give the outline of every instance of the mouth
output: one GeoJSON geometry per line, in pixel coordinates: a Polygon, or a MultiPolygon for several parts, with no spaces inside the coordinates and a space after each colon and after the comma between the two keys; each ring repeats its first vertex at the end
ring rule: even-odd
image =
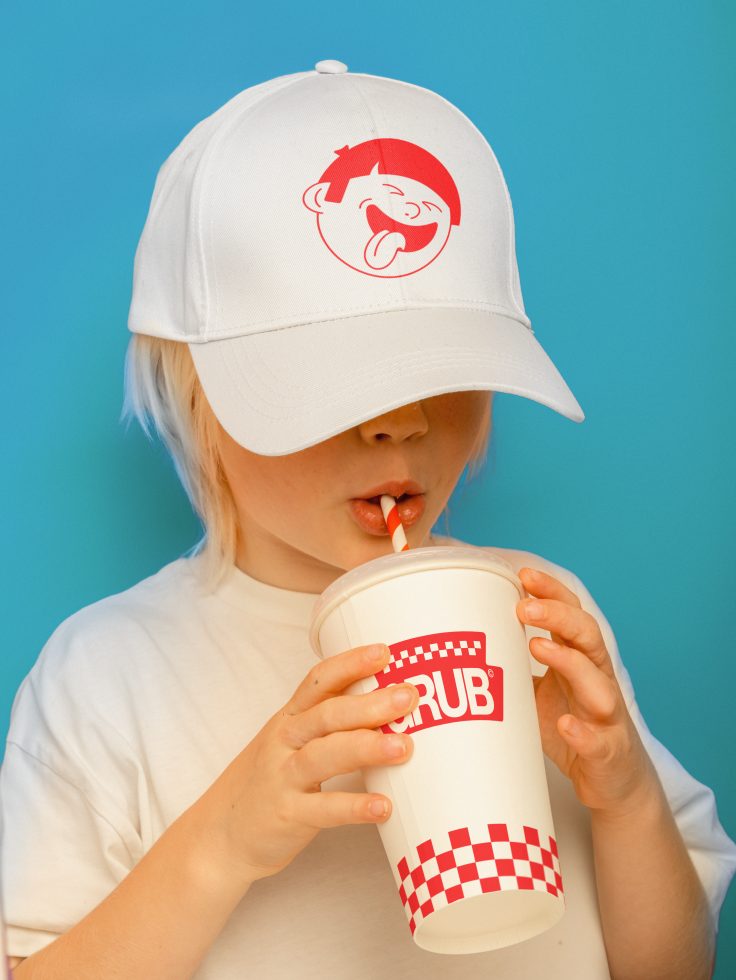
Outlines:
{"type": "Polygon", "coordinates": [[[435,234],[438,226],[436,221],[426,224],[412,224],[399,222],[387,215],[376,204],[369,204],[366,210],[366,217],[371,229],[374,234],[386,231],[403,235],[405,242],[402,250],[410,252],[418,250],[425,247],[431,241],[435,234]]]}
{"type": "MultiPolygon", "coordinates": [[[[380,504],[380,494],[369,497],[353,498],[348,502],[350,515],[360,528],[373,536],[388,536],[389,534],[380,504]]],[[[410,527],[420,520],[426,510],[426,495],[422,492],[413,493],[405,492],[394,497],[402,525],[406,528],[410,527]]]]}
{"type": "Polygon", "coordinates": [[[364,257],[367,264],[374,268],[384,268],[392,262],[398,251],[415,252],[427,246],[434,237],[438,226],[436,222],[422,225],[414,225],[395,221],[374,204],[370,204],[366,209],[366,217],[373,235],[364,248],[364,257]]]}

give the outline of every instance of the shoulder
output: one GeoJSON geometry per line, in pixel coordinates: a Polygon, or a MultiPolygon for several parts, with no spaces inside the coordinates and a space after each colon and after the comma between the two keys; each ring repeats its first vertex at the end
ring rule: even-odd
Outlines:
{"type": "Polygon", "coordinates": [[[166,622],[190,607],[196,586],[187,559],[179,558],[165,565],[161,569],[124,590],[111,594],[82,607],[63,620],[51,634],[38,659],[36,666],[50,667],[58,661],[62,650],[67,664],[84,651],[85,656],[93,660],[103,658],[121,644],[131,639],[145,636],[154,624],[166,622]]]}
{"type": "Polygon", "coordinates": [[[486,551],[503,559],[511,566],[514,572],[518,574],[519,570],[524,567],[538,568],[552,575],[577,594],[579,589],[590,595],[580,579],[573,571],[549,558],[528,550],[507,548],[495,546],[477,545],[454,538],[434,535],[434,539],[437,543],[447,545],[460,545],[486,551]]]}
{"type": "Polygon", "coordinates": [[[494,546],[477,545],[457,539],[434,535],[434,541],[442,545],[459,545],[478,549],[500,558],[506,562],[516,574],[524,567],[542,570],[560,581],[577,596],[583,608],[597,619],[605,637],[612,636],[611,627],[588,588],[574,571],[548,557],[532,551],[494,546]]]}
{"type": "MultiPolygon", "coordinates": [[[[622,666],[611,625],[585,583],[572,569],[547,557],[531,551],[497,547],[490,547],[485,549],[505,560],[517,574],[524,567],[541,570],[552,576],[568,588],[578,599],[582,608],[596,620],[614,661],[614,667],[622,666]]],[[[630,681],[627,675],[626,682],[630,681]]]]}
{"type": "Polygon", "coordinates": [[[575,587],[583,584],[572,570],[548,557],[531,551],[498,547],[493,546],[486,549],[493,553],[497,554],[508,562],[517,573],[522,567],[529,567],[542,570],[556,577],[575,592],[575,587]]]}
{"type": "Polygon", "coordinates": [[[182,610],[190,610],[197,582],[188,566],[189,559],[179,558],[126,589],[104,597],[79,609],[60,622],[45,642],[33,665],[20,684],[12,704],[10,737],[29,749],[46,735],[55,727],[72,730],[95,716],[114,726],[126,702],[135,699],[137,687],[144,683],[144,674],[155,664],[158,639],[181,620],[182,610]]]}

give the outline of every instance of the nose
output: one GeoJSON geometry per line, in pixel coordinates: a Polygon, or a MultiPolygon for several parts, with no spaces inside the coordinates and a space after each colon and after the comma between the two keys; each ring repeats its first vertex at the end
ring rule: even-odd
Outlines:
{"type": "Polygon", "coordinates": [[[409,202],[405,202],[405,217],[412,219],[417,217],[421,212],[421,207],[417,203],[412,201],[407,201],[409,202]],[[413,214],[410,211],[411,208],[416,209],[413,214]]]}
{"type": "Polygon", "coordinates": [[[399,443],[405,440],[424,435],[428,430],[428,421],[421,402],[417,402],[398,407],[364,422],[356,426],[362,439],[369,444],[387,441],[399,443]]]}

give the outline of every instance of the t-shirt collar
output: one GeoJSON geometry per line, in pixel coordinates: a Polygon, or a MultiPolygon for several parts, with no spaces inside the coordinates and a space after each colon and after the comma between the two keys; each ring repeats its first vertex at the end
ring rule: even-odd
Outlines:
{"type": "Polygon", "coordinates": [[[320,593],[312,593],[290,590],[260,581],[233,564],[229,569],[213,595],[258,617],[306,628],[309,623],[312,611],[320,593]]]}
{"type": "MultiPolygon", "coordinates": [[[[308,628],[315,604],[321,593],[313,593],[290,590],[260,581],[233,564],[228,570],[213,595],[231,605],[242,609],[253,615],[276,622],[308,628]]],[[[454,539],[434,534],[433,538],[436,543],[455,543],[454,539]]],[[[200,555],[189,560],[196,561],[200,555]]]]}

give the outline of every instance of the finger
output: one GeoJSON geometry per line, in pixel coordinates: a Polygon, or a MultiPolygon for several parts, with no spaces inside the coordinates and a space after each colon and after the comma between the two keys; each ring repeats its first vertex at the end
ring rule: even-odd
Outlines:
{"type": "Polygon", "coordinates": [[[385,667],[390,658],[390,650],[385,644],[373,644],[354,648],[326,658],[315,663],[296,689],[294,693],[283,709],[284,714],[297,714],[339,693],[359,678],[368,676],[385,667]]]}
{"type": "Polygon", "coordinates": [[[352,730],[359,728],[375,729],[382,725],[402,719],[417,707],[420,691],[410,683],[390,684],[384,688],[365,694],[334,696],[291,718],[286,720],[282,730],[285,741],[292,748],[299,749],[313,739],[322,737],[332,732],[352,730]]]}
{"type": "Polygon", "coordinates": [[[300,749],[292,753],[287,764],[290,770],[290,781],[293,786],[304,791],[316,789],[324,781],[336,775],[352,772],[359,768],[374,765],[388,765],[406,760],[411,753],[413,744],[411,736],[397,733],[387,734],[366,729],[359,729],[346,732],[334,732],[309,742],[300,749]]]}
{"type": "Polygon", "coordinates": [[[528,567],[524,567],[519,570],[519,576],[526,591],[531,595],[558,599],[581,609],[581,604],[577,594],[564,585],[560,580],[540,569],[532,569],[528,567]]]}
{"type": "Polygon", "coordinates": [[[622,702],[622,695],[615,679],[611,679],[596,667],[586,655],[573,648],[558,645],[544,638],[534,637],[530,642],[530,650],[536,659],[552,668],[566,681],[570,688],[565,692],[569,700],[573,700],[577,709],[588,720],[612,723],[617,720],[622,702]]]}
{"type": "Polygon", "coordinates": [[[380,795],[332,791],[308,793],[302,795],[299,802],[298,816],[301,821],[309,826],[324,828],[356,823],[382,823],[390,815],[392,807],[390,799],[380,795]],[[370,807],[374,802],[380,806],[378,814],[372,813],[370,807]]]}
{"type": "Polygon", "coordinates": [[[576,753],[586,759],[604,761],[610,758],[612,753],[608,737],[606,733],[588,725],[571,714],[565,714],[558,719],[557,727],[560,734],[576,753]]]}
{"type": "Polygon", "coordinates": [[[555,640],[577,649],[586,654],[597,667],[613,677],[613,668],[597,621],[590,613],[561,601],[553,599],[537,600],[539,599],[520,601],[517,605],[517,612],[522,622],[547,630],[554,634],[555,640]],[[541,611],[532,615],[532,607],[541,611]]]}

